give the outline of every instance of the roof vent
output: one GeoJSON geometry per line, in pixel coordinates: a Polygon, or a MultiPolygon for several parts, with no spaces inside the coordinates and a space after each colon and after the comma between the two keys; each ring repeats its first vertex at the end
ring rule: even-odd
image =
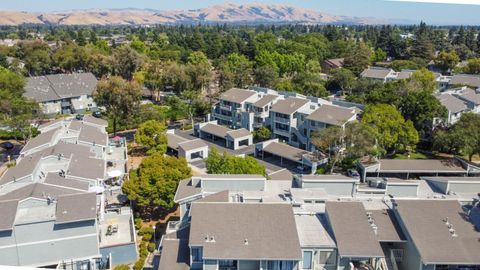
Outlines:
{"type": "Polygon", "coordinates": [[[248,245],[248,239],[245,238],[244,243],[244,245],[248,245]]]}

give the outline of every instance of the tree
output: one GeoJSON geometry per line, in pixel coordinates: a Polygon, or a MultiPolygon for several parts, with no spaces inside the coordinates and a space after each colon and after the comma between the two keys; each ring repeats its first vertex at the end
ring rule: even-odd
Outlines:
{"type": "Polygon", "coordinates": [[[421,22],[415,34],[416,37],[413,43],[410,53],[411,56],[421,58],[427,61],[433,60],[434,56],[434,46],[432,41],[430,37],[430,32],[425,23],[421,22]]]}
{"type": "Polygon", "coordinates": [[[144,214],[151,213],[159,209],[170,209],[175,205],[174,198],[179,181],[191,177],[191,171],[185,159],[167,156],[157,153],[145,158],[140,165],[138,169],[130,171],[129,180],[125,181],[122,189],[130,201],[134,202],[134,206],[140,210],[144,214]]]}
{"type": "Polygon", "coordinates": [[[147,154],[152,155],[150,154],[156,153],[165,154],[167,149],[167,145],[166,126],[161,122],[154,120],[148,120],[140,125],[137,130],[135,134],[135,141],[139,144],[148,149],[147,154]]]}
{"type": "Polygon", "coordinates": [[[412,73],[412,75],[408,80],[408,86],[409,90],[414,91],[426,91],[430,93],[430,94],[434,92],[437,88],[437,84],[435,74],[425,68],[422,68],[412,73]]]}
{"type": "Polygon", "coordinates": [[[271,138],[271,130],[268,128],[263,126],[252,132],[254,133],[254,137],[259,141],[263,141],[267,140],[271,138]]]}
{"type": "Polygon", "coordinates": [[[265,166],[258,164],[258,161],[254,158],[249,156],[243,157],[231,156],[226,153],[222,154],[224,155],[219,154],[217,148],[212,148],[206,161],[207,173],[212,174],[257,174],[267,176],[265,166]]]}
{"type": "Polygon", "coordinates": [[[254,69],[254,70],[255,83],[262,87],[272,88],[278,81],[279,76],[278,75],[278,71],[273,67],[269,65],[264,65],[254,69]]]}
{"type": "Polygon", "coordinates": [[[372,131],[376,138],[380,147],[381,147],[386,151],[396,152],[394,151],[408,151],[414,149],[419,140],[418,133],[414,127],[412,121],[404,119],[400,112],[391,105],[383,104],[379,104],[375,105],[368,105],[365,109],[362,121],[365,124],[371,127],[372,131]]]}
{"type": "Polygon", "coordinates": [[[331,77],[330,78],[330,82],[332,82],[336,84],[343,91],[349,93],[351,93],[352,88],[356,78],[352,71],[349,70],[344,68],[340,68],[336,69],[332,69],[330,73],[331,77]]]}
{"type": "Polygon", "coordinates": [[[371,60],[372,52],[370,48],[363,42],[359,42],[352,51],[351,50],[345,58],[343,67],[350,70],[357,75],[359,74],[366,68],[371,64],[371,60]]]}
{"type": "Polygon", "coordinates": [[[420,63],[410,60],[393,60],[389,66],[390,68],[395,70],[396,71],[401,71],[405,69],[413,70],[417,70],[424,67],[420,63]]]}
{"type": "Polygon", "coordinates": [[[452,69],[457,65],[460,60],[459,56],[457,55],[455,51],[445,52],[447,51],[441,51],[435,60],[435,64],[441,68],[444,72],[448,71],[452,69]]]}
{"type": "Polygon", "coordinates": [[[88,58],[88,55],[84,47],[81,47],[74,43],[64,45],[57,50],[55,52],[52,57],[53,61],[57,66],[66,71],[71,72],[76,71],[82,69],[86,66],[86,62],[88,58]]]}
{"type": "Polygon", "coordinates": [[[465,67],[464,72],[468,73],[469,74],[480,74],[480,58],[476,58],[472,59],[469,59],[468,62],[467,66],[465,67]]]}
{"type": "Polygon", "coordinates": [[[383,50],[381,48],[377,48],[373,54],[372,57],[372,61],[375,62],[383,61],[387,59],[387,53],[383,50]]]}
{"type": "Polygon", "coordinates": [[[245,88],[251,84],[252,70],[252,64],[245,56],[235,53],[229,55],[226,59],[222,60],[220,64],[220,78],[221,84],[223,89],[226,90],[230,88],[235,87],[245,88]]]}
{"type": "Polygon", "coordinates": [[[343,127],[332,126],[331,127],[325,128],[320,129],[314,132],[312,136],[312,144],[319,150],[324,153],[328,153],[331,167],[330,173],[332,173],[337,163],[341,158],[342,153],[344,149],[344,141],[345,133],[343,127]]]}
{"type": "Polygon", "coordinates": [[[186,72],[190,77],[190,81],[192,85],[195,90],[203,91],[206,86],[207,86],[211,80],[212,76],[211,71],[212,67],[209,62],[208,59],[203,52],[192,52],[188,58],[188,62],[186,68],[186,72]]]}
{"type": "Polygon", "coordinates": [[[122,46],[114,50],[112,57],[113,62],[112,66],[114,75],[121,76],[127,80],[131,80],[133,74],[142,64],[143,60],[141,56],[134,50],[128,46],[122,46]]]}
{"type": "Polygon", "coordinates": [[[103,79],[98,82],[94,95],[94,99],[98,106],[102,106],[106,108],[107,113],[113,120],[113,131],[116,135],[117,127],[117,120],[127,120],[135,114],[140,103],[142,92],[141,87],[134,81],[130,82],[126,81],[120,77],[114,76],[109,78],[103,79]]]}
{"type": "Polygon", "coordinates": [[[399,109],[403,116],[407,120],[411,120],[418,131],[428,132],[432,127],[432,123],[434,118],[441,117],[445,117],[447,113],[446,108],[439,102],[437,98],[428,91],[409,91],[401,100],[399,107],[399,109]]]}

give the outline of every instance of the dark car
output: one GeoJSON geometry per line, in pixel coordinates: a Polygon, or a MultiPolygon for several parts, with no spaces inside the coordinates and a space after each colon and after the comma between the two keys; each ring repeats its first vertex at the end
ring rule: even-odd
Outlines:
{"type": "Polygon", "coordinates": [[[100,118],[102,115],[103,114],[99,111],[96,111],[92,113],[92,116],[96,118],[100,118]]]}
{"type": "Polygon", "coordinates": [[[6,150],[10,150],[14,148],[15,147],[13,143],[9,142],[2,142],[4,143],[0,143],[0,147],[6,150]]]}
{"type": "Polygon", "coordinates": [[[83,120],[84,116],[83,114],[77,114],[75,117],[76,120],[83,120]]]}

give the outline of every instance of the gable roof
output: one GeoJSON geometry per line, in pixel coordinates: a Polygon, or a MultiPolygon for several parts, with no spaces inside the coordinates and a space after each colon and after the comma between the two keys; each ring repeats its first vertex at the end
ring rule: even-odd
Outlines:
{"type": "Polygon", "coordinates": [[[241,129],[233,130],[232,130],[228,132],[227,133],[228,136],[234,139],[237,139],[249,136],[252,136],[252,133],[246,129],[244,128],[239,128],[241,129]]]}
{"type": "Polygon", "coordinates": [[[0,220],[0,232],[3,231],[7,231],[12,229],[14,224],[18,205],[18,200],[10,200],[8,201],[0,201],[0,213],[2,213],[2,217],[0,220]]]}
{"type": "Polygon", "coordinates": [[[475,230],[473,224],[468,221],[462,208],[458,201],[442,200],[402,200],[397,202],[396,210],[400,219],[419,253],[424,264],[480,264],[480,232],[475,230]],[[455,231],[456,236],[452,236],[447,223],[447,218],[452,227],[455,231]]]}
{"type": "Polygon", "coordinates": [[[480,105],[480,92],[476,90],[474,90],[470,88],[466,88],[461,90],[460,91],[458,95],[458,96],[463,99],[473,103],[476,105],[480,105]]]}
{"type": "Polygon", "coordinates": [[[90,115],[85,115],[83,119],[83,122],[89,124],[95,125],[103,127],[107,127],[108,126],[108,122],[106,120],[99,118],[94,117],[90,115]]]}
{"type": "Polygon", "coordinates": [[[375,67],[371,67],[366,69],[359,75],[362,77],[367,78],[380,79],[384,79],[393,71],[390,69],[375,67]]]}
{"type": "Polygon", "coordinates": [[[268,95],[265,95],[260,99],[254,103],[253,102],[253,106],[260,108],[262,108],[279,97],[276,95],[270,94],[266,94],[268,95]]]}
{"type": "Polygon", "coordinates": [[[199,129],[203,132],[205,132],[214,135],[221,138],[225,138],[225,137],[229,131],[231,131],[232,130],[228,128],[223,126],[211,123],[208,123],[199,129]]]}
{"type": "Polygon", "coordinates": [[[32,77],[27,78],[24,96],[35,99],[38,102],[44,102],[57,100],[66,98],[77,97],[83,95],[92,95],[95,89],[97,82],[95,76],[91,73],[74,73],[70,74],[60,74],[32,77]]]}
{"type": "Polygon", "coordinates": [[[83,124],[80,130],[78,140],[84,142],[90,143],[96,145],[107,146],[107,140],[108,136],[106,132],[100,130],[99,128],[83,124]]]}
{"type": "Polygon", "coordinates": [[[235,88],[232,88],[223,93],[220,97],[220,100],[223,100],[235,103],[241,103],[248,99],[250,97],[257,94],[255,93],[257,92],[253,91],[244,89],[235,88]]]}
{"type": "Polygon", "coordinates": [[[466,103],[460,99],[448,93],[443,93],[445,94],[436,95],[436,97],[443,106],[447,108],[447,110],[453,113],[463,112],[464,111],[468,110],[468,107],[466,103]]]}
{"type": "Polygon", "coordinates": [[[463,74],[456,74],[454,75],[453,75],[449,83],[451,85],[465,85],[473,87],[480,87],[480,76],[463,74]]]}
{"type": "Polygon", "coordinates": [[[29,140],[26,145],[25,145],[21,151],[21,153],[23,153],[27,151],[41,146],[44,145],[50,144],[54,138],[56,133],[62,128],[60,127],[59,127],[43,133],[41,133],[37,136],[29,140]]]}
{"type": "Polygon", "coordinates": [[[297,230],[291,205],[283,204],[253,203],[249,204],[227,203],[197,203],[191,205],[191,225],[189,242],[190,246],[202,246],[204,259],[240,259],[251,260],[266,259],[301,260],[302,257],[297,230]]]}
{"type": "Polygon", "coordinates": [[[283,114],[291,115],[302,107],[309,102],[309,100],[300,98],[292,97],[285,98],[287,99],[277,101],[273,106],[272,105],[271,111],[283,114]]]}
{"type": "Polygon", "coordinates": [[[376,257],[385,257],[379,243],[377,240],[373,230],[369,225],[365,209],[361,202],[344,202],[328,201],[326,204],[326,212],[333,231],[335,240],[341,257],[353,257],[357,258],[376,257]]]}
{"type": "Polygon", "coordinates": [[[183,149],[185,151],[193,150],[195,149],[207,147],[209,146],[202,140],[200,139],[196,139],[194,140],[189,140],[179,143],[179,148],[183,149]]]}
{"type": "Polygon", "coordinates": [[[320,122],[332,125],[341,126],[349,120],[356,115],[355,110],[353,109],[336,106],[328,105],[325,104],[321,106],[306,118],[309,120],[320,122]]]}

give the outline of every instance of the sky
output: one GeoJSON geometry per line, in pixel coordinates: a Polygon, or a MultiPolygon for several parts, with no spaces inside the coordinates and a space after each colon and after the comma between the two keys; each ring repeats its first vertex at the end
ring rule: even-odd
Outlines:
{"type": "Polygon", "coordinates": [[[283,4],[302,7],[336,15],[340,15],[364,17],[373,17],[381,19],[391,19],[411,23],[417,23],[424,21],[431,24],[480,25],[480,0],[356,0],[254,0],[180,0],[174,1],[154,0],[39,0],[0,0],[0,10],[11,10],[40,12],[61,11],[74,9],[109,8],[143,8],[162,10],[189,9],[195,9],[228,2],[239,3],[259,2],[267,4],[283,4]]]}

